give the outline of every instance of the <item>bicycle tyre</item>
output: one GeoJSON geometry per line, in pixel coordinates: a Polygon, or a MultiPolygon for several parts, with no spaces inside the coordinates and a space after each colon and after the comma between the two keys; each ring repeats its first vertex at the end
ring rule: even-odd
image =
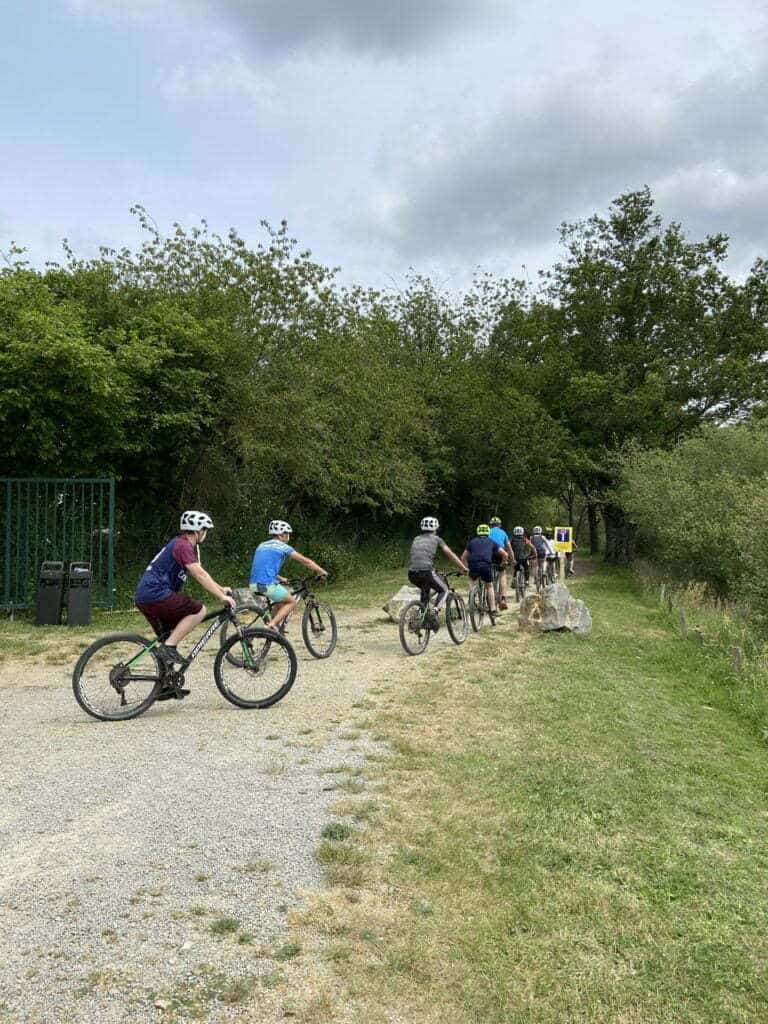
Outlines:
{"type": "Polygon", "coordinates": [[[72,683],[74,696],[81,709],[91,716],[102,721],[122,721],[137,717],[146,711],[154,702],[161,688],[163,680],[163,669],[155,651],[147,651],[151,658],[152,672],[131,674],[131,670],[125,663],[147,648],[151,642],[137,634],[115,633],[101,638],[92,644],[82,653],[73,670],[72,683]],[[127,705],[123,703],[128,683],[143,683],[141,687],[136,686],[138,693],[136,702],[127,705]],[[116,681],[123,680],[123,690],[119,689],[112,680],[113,672],[116,681]],[[95,695],[102,691],[104,696],[98,700],[95,695]],[[117,671],[122,664],[125,670],[121,673],[117,671]],[[104,649],[110,647],[113,651],[104,653],[104,649]],[[118,652],[118,644],[124,649],[118,652]]]}
{"type": "Polygon", "coordinates": [[[428,645],[431,631],[423,622],[423,608],[420,600],[414,600],[403,608],[399,621],[399,635],[401,644],[408,655],[416,656],[422,653],[428,645]]]}
{"type": "Polygon", "coordinates": [[[486,602],[485,585],[481,580],[476,585],[471,588],[469,596],[469,611],[472,627],[475,632],[479,632],[482,626],[485,616],[485,606],[486,602]]]}
{"type": "Polygon", "coordinates": [[[302,616],[301,628],[303,640],[310,654],[317,659],[324,659],[330,656],[335,649],[338,637],[337,621],[333,609],[326,603],[313,601],[307,603],[302,616]]]}
{"type": "Polygon", "coordinates": [[[525,595],[525,580],[524,571],[521,570],[515,573],[515,593],[518,604],[522,601],[525,595]]]}
{"type": "Polygon", "coordinates": [[[253,628],[231,637],[226,646],[219,649],[214,664],[214,679],[221,694],[231,703],[241,708],[250,709],[268,708],[281,700],[293,686],[297,672],[297,659],[292,645],[282,634],[262,628],[253,628]],[[244,653],[228,657],[231,648],[237,645],[248,647],[248,656],[244,653]],[[242,696],[242,690],[248,687],[262,691],[257,695],[242,696]],[[269,682],[265,682],[268,672],[275,669],[270,676],[269,682]]]}
{"type": "MultiPolygon", "coordinates": [[[[233,612],[238,618],[243,629],[263,628],[265,622],[263,613],[249,604],[237,605],[233,612]]],[[[224,648],[232,635],[231,628],[233,624],[229,619],[223,623],[220,629],[220,648],[224,648]]],[[[229,658],[236,667],[242,667],[242,660],[230,647],[229,658]]]]}
{"type": "Polygon", "coordinates": [[[469,632],[469,623],[466,606],[460,594],[450,593],[447,599],[445,607],[445,619],[448,632],[453,642],[458,645],[464,644],[469,632]]]}

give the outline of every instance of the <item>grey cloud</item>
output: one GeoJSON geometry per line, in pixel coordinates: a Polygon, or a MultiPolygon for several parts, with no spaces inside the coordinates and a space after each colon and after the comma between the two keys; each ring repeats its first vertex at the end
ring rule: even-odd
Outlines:
{"type": "Polygon", "coordinates": [[[451,122],[433,144],[434,157],[427,159],[418,139],[412,143],[418,155],[402,150],[385,174],[389,193],[397,197],[371,219],[399,255],[409,259],[462,256],[477,261],[505,249],[551,245],[559,223],[601,209],[617,194],[649,183],[659,198],[664,214],[681,220],[689,234],[724,231],[743,241],[768,237],[768,115],[764,98],[768,93],[768,68],[761,68],[750,76],[712,75],[677,95],[636,95],[620,76],[597,83],[576,77],[554,84],[548,92],[513,109],[500,110],[477,129],[469,117],[466,123],[451,122]]]}
{"type": "Polygon", "coordinates": [[[210,11],[230,24],[250,43],[262,50],[281,52],[310,43],[332,43],[357,52],[400,55],[414,51],[455,30],[493,21],[504,28],[509,25],[513,8],[508,0],[400,0],[214,0],[202,0],[210,11]]]}

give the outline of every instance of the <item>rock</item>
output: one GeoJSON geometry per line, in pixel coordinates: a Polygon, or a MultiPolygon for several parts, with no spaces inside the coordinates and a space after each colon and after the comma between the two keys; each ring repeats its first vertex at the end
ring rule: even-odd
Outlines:
{"type": "Polygon", "coordinates": [[[393,622],[398,622],[403,607],[411,601],[420,599],[421,594],[419,589],[408,585],[404,585],[384,604],[383,609],[393,622]]]}
{"type": "Polygon", "coordinates": [[[591,616],[584,602],[573,598],[565,584],[559,582],[545,588],[543,594],[530,594],[525,597],[520,607],[520,626],[540,632],[565,630],[578,634],[587,634],[591,632],[592,626],[591,616]]]}

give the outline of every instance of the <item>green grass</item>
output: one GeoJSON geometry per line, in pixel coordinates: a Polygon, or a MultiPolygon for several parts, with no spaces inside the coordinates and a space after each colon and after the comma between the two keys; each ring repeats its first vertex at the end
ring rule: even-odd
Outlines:
{"type": "MultiPolygon", "coordinates": [[[[768,870],[765,742],[739,704],[738,687],[722,654],[680,639],[669,616],[619,572],[604,571],[573,586],[592,611],[596,629],[588,639],[559,634],[528,639],[505,627],[439,659],[425,659],[398,687],[398,706],[375,722],[399,754],[379,767],[389,812],[371,820],[353,848],[359,903],[336,897],[335,920],[352,932],[364,928],[378,936],[374,961],[364,943],[332,961],[362,1019],[377,1020],[375,1007],[395,1007],[402,1020],[514,1024],[719,1024],[767,1020],[768,870]]],[[[348,844],[323,842],[317,854],[343,886],[338,862],[348,844]]]]}

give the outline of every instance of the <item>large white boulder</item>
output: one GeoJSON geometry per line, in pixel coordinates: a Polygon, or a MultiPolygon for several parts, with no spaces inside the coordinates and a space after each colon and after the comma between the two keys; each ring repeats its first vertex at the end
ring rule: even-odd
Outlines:
{"type": "Polygon", "coordinates": [[[420,599],[421,593],[418,588],[408,585],[404,585],[384,604],[383,609],[393,622],[399,622],[400,615],[404,606],[414,600],[420,599]]]}
{"type": "Polygon", "coordinates": [[[591,616],[584,602],[573,598],[565,584],[559,582],[545,588],[542,594],[530,594],[526,596],[520,606],[519,616],[520,626],[537,632],[554,631],[568,631],[578,634],[587,634],[591,632],[592,626],[591,616]]]}

